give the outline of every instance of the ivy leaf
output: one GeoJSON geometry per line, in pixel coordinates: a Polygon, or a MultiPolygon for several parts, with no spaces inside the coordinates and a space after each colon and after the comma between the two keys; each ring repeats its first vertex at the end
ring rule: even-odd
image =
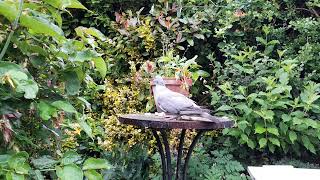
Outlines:
{"type": "Polygon", "coordinates": [[[279,134],[278,129],[273,127],[274,128],[267,128],[267,130],[268,132],[277,136],[279,136],[279,134]]]}
{"type": "Polygon", "coordinates": [[[259,139],[259,142],[260,148],[264,148],[267,144],[267,139],[266,138],[263,138],[259,139]]]}
{"type": "Polygon", "coordinates": [[[100,57],[96,57],[98,58],[94,58],[93,60],[95,64],[96,69],[98,70],[102,79],[104,79],[106,75],[107,71],[107,69],[106,62],[100,57]]]}
{"type": "Polygon", "coordinates": [[[294,143],[297,139],[297,134],[293,131],[289,131],[289,138],[292,143],[294,143]]]}
{"type": "Polygon", "coordinates": [[[68,102],[59,100],[60,101],[56,101],[52,103],[52,107],[53,106],[66,112],[72,113],[76,113],[77,112],[75,108],[69,103],[68,102]]]}
{"type": "Polygon", "coordinates": [[[83,180],[83,172],[77,165],[73,164],[71,164],[61,167],[57,166],[56,169],[56,173],[58,177],[62,180],[83,180]]]}
{"type": "Polygon", "coordinates": [[[280,147],[280,141],[276,138],[268,138],[268,139],[272,144],[277,146],[280,147]]]}
{"type": "Polygon", "coordinates": [[[82,170],[83,168],[83,170],[96,169],[110,169],[112,167],[107,160],[103,159],[95,158],[90,158],[88,159],[84,162],[82,170]]]}

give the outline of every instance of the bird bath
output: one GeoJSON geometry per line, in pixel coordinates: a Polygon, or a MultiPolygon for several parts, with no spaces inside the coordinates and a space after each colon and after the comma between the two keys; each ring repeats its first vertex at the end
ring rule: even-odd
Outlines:
{"type": "Polygon", "coordinates": [[[193,150],[197,142],[201,137],[205,131],[228,128],[232,127],[235,123],[227,118],[216,117],[216,119],[219,123],[204,121],[199,121],[199,119],[193,119],[196,118],[203,118],[201,117],[187,116],[183,116],[178,119],[177,120],[177,116],[168,115],[164,116],[159,116],[149,113],[151,114],[132,114],[122,115],[119,117],[119,121],[124,124],[132,125],[137,126],[143,128],[150,128],[153,134],[156,139],[159,152],[161,157],[163,176],[163,180],[173,180],[173,170],[171,164],[171,154],[169,146],[168,137],[166,130],[175,129],[181,129],[181,134],[180,134],[178,150],[176,171],[175,176],[175,180],[186,179],[187,170],[189,161],[193,150]],[[197,135],[196,135],[187,151],[187,154],[184,161],[184,163],[182,166],[183,147],[185,135],[187,129],[194,129],[198,131],[197,135]]]}

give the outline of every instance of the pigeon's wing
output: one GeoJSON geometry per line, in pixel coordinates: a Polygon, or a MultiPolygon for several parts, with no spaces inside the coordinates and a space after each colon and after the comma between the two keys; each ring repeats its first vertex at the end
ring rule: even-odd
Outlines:
{"type": "Polygon", "coordinates": [[[159,106],[163,111],[171,113],[177,114],[181,111],[190,110],[188,109],[193,109],[193,107],[198,107],[192,100],[179,93],[178,93],[171,91],[166,91],[168,92],[164,92],[158,97],[157,102],[159,106]]]}

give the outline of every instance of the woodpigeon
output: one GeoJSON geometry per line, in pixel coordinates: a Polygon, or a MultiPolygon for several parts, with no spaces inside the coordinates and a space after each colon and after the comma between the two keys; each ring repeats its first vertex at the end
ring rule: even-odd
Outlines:
{"type": "Polygon", "coordinates": [[[182,94],[175,92],[171,90],[166,87],[164,81],[161,76],[156,76],[153,81],[155,85],[153,92],[156,105],[162,112],[170,114],[179,115],[197,115],[205,118],[210,120],[214,122],[219,122],[214,117],[209,114],[209,110],[203,108],[197,105],[194,101],[187,97],[182,94]]]}

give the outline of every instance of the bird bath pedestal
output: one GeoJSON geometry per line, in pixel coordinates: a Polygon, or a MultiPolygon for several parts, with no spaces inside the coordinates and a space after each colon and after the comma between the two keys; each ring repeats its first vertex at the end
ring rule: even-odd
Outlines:
{"type": "Polygon", "coordinates": [[[205,131],[228,128],[232,127],[235,123],[233,121],[226,118],[216,117],[219,123],[204,121],[196,121],[197,118],[203,118],[201,117],[187,116],[183,116],[178,119],[177,120],[177,116],[158,116],[154,114],[129,114],[125,115],[121,115],[119,118],[119,121],[124,124],[132,125],[144,128],[150,128],[153,134],[156,139],[158,148],[161,158],[163,174],[163,180],[173,180],[173,171],[171,163],[171,154],[169,146],[168,137],[166,130],[175,129],[181,129],[180,140],[178,148],[177,163],[176,167],[175,180],[186,179],[187,170],[189,161],[193,150],[197,142],[205,131]],[[194,129],[198,131],[197,135],[196,135],[187,151],[186,157],[182,166],[183,147],[185,135],[187,129],[194,129]]]}

